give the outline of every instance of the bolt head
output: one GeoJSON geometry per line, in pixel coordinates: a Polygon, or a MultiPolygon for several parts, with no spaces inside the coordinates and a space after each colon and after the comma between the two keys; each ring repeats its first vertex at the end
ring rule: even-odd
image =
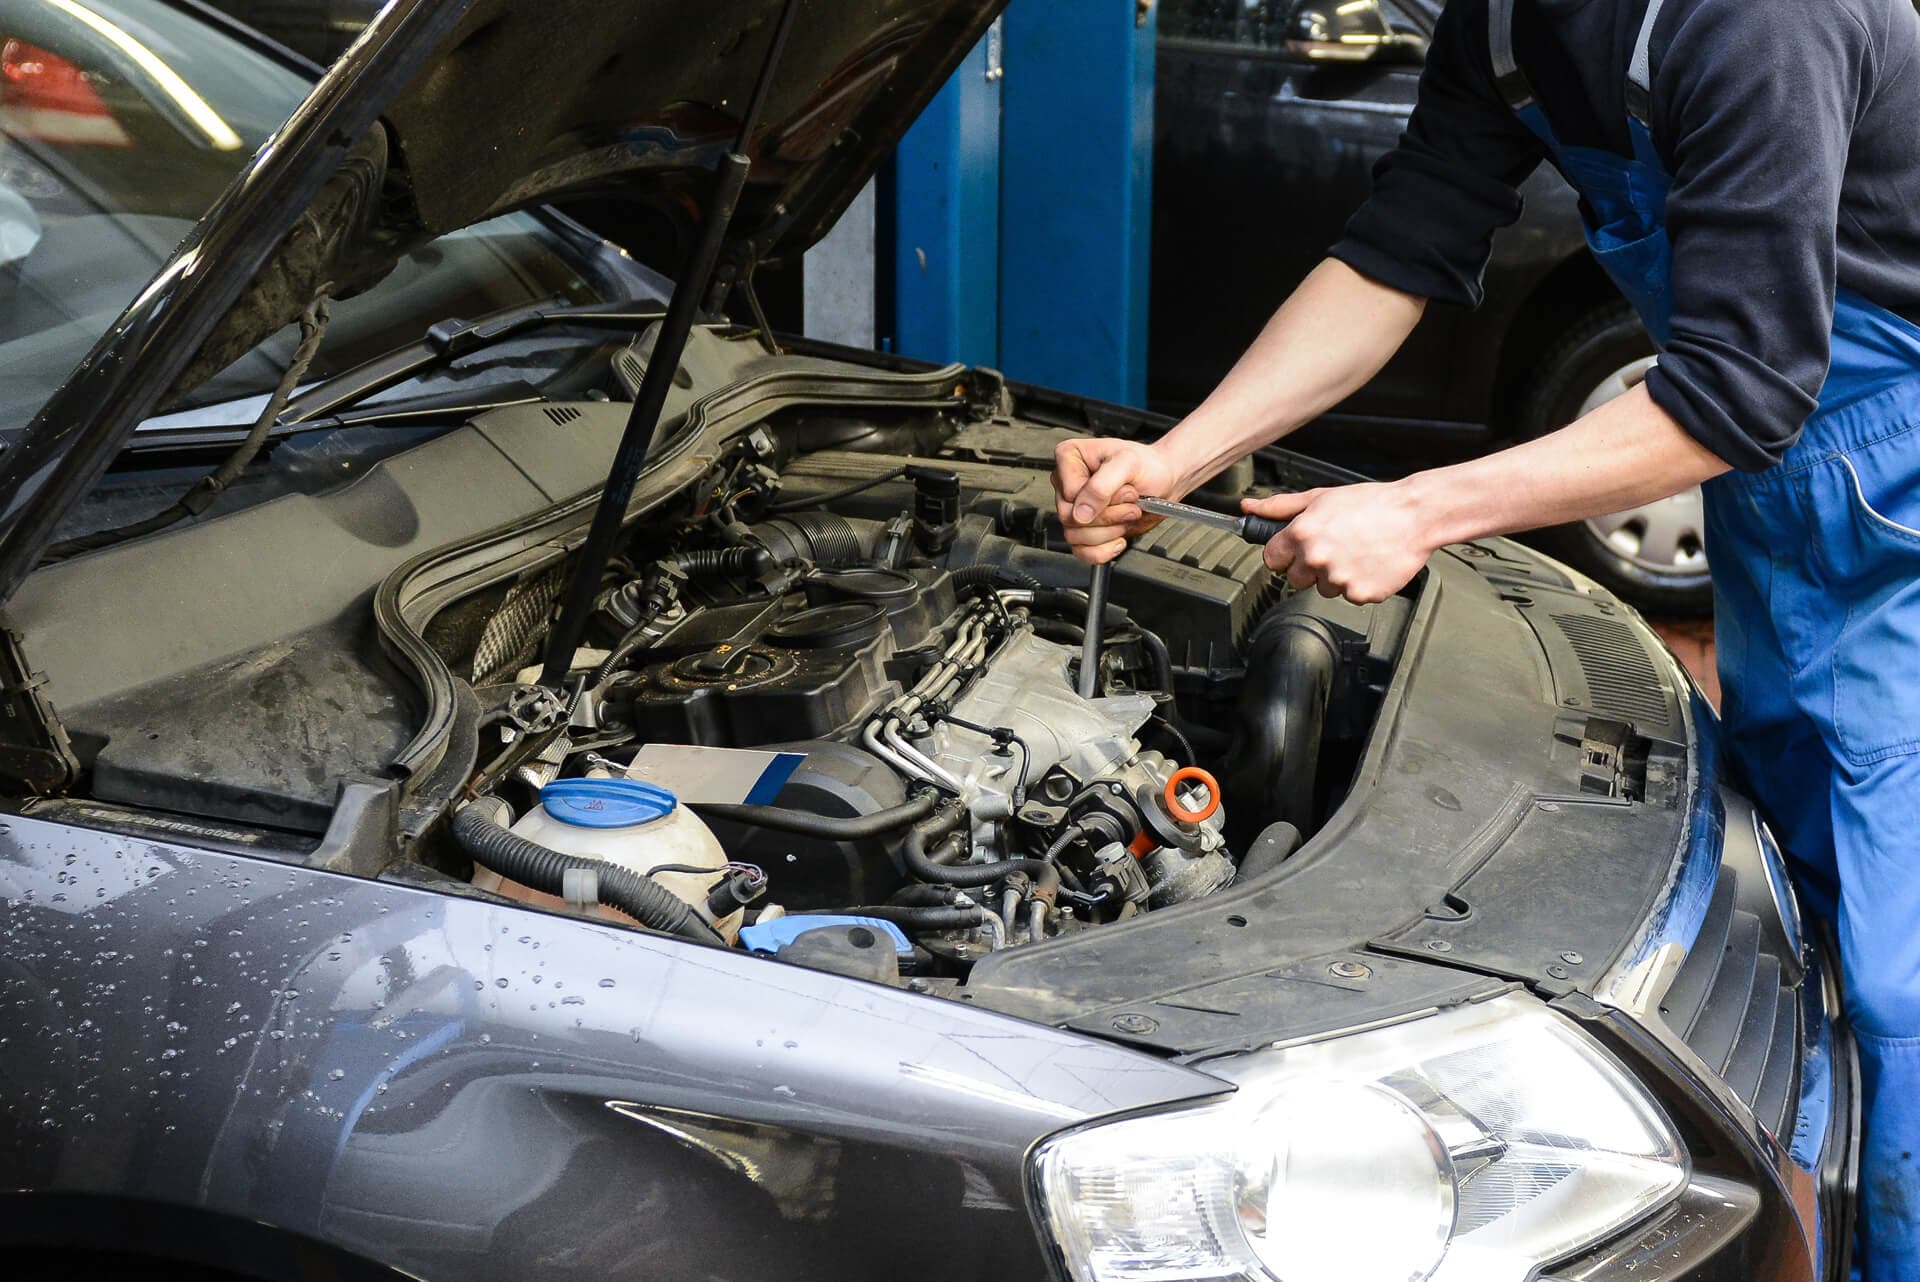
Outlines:
{"type": "Polygon", "coordinates": [[[1568,971],[1564,966],[1557,964],[1547,966],[1547,974],[1552,978],[1562,980],[1567,979],[1569,975],[1568,971]]]}
{"type": "Polygon", "coordinates": [[[1338,978],[1359,980],[1368,978],[1372,973],[1371,968],[1363,963],[1351,961],[1342,961],[1331,964],[1328,968],[1330,974],[1338,978]]]}
{"type": "Polygon", "coordinates": [[[1584,960],[1583,955],[1575,951],[1565,951],[1559,954],[1560,960],[1570,966],[1577,966],[1583,964],[1584,960]]]}
{"type": "Polygon", "coordinates": [[[1110,1024],[1116,1031],[1136,1035],[1146,1035],[1156,1032],[1159,1027],[1158,1021],[1146,1015],[1134,1013],[1128,1013],[1114,1017],[1110,1024]]]}
{"type": "Polygon", "coordinates": [[[1448,953],[1453,950],[1453,946],[1449,941],[1442,939],[1434,939],[1428,941],[1426,945],[1427,949],[1435,953],[1448,953]]]}

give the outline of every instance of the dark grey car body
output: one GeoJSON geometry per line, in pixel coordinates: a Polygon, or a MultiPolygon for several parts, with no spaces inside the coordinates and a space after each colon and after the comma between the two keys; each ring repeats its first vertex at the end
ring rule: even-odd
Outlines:
{"type": "MultiPolygon", "coordinates": [[[[500,901],[407,857],[440,826],[481,753],[473,693],[422,638],[446,603],[578,544],[628,410],[596,400],[496,408],[336,485],[35,571],[53,525],[230,317],[277,326],[287,304],[251,282],[356,140],[458,26],[461,6],[391,6],[7,457],[0,543],[11,629],[46,685],[10,684],[7,769],[45,763],[43,691],[96,764],[94,789],[11,786],[0,863],[0,1243],[77,1264],[102,1251],[259,1277],[580,1278],[1042,1278],[1060,1268],[1032,1206],[1029,1161],[1039,1141],[1078,1124],[1225,1092],[1207,1061],[1523,991],[1581,1021],[1659,1101],[1689,1146],[1696,1188],[1559,1271],[1615,1279],[1655,1252],[1673,1276],[1798,1278],[1844,1270],[1854,1136],[1852,1059],[1823,951],[1792,945],[1744,804],[1716,769],[1713,718],[1650,632],[1616,602],[1540,557],[1496,539],[1445,551],[1412,593],[1381,609],[1301,602],[1361,640],[1341,661],[1380,675],[1379,697],[1327,819],[1297,856],[1216,894],[1120,924],[996,953],[944,996],[892,988],[500,901]],[[351,743],[302,736],[345,691],[351,743]]],[[[1043,513],[1052,443],[1072,430],[1149,434],[1158,420],[969,372],[816,347],[772,355],[718,325],[697,331],[634,508],[660,503],[780,408],[928,411],[963,400],[993,410],[954,435],[958,471],[983,510],[1043,513]]],[[[1116,600],[1153,610],[1152,580],[1209,582],[1208,554],[1142,541],[1116,576],[1116,600]]],[[[786,464],[789,484],[825,489],[893,462],[882,435],[809,450],[786,464]]],[[[834,185],[751,205],[747,229],[803,241],[833,215],[834,185]]],[[[1280,485],[1338,481],[1322,464],[1275,454],[1262,467],[1280,485]]],[[[994,6],[946,8],[953,49],[966,48],[994,6]]],[[[827,151],[842,178],[861,178],[886,140],[869,137],[866,161],[827,151]]],[[[892,98],[900,116],[948,67],[892,98]]],[[[537,8],[494,2],[491,16],[537,21],[537,8]]]]}
{"type": "Polygon", "coordinates": [[[269,1277],[309,1277],[343,1257],[415,1278],[1043,1276],[1044,1266],[1024,1201],[1024,1155],[1045,1134],[1091,1117],[1216,1093],[1218,1081],[1140,1053],[1040,1025],[819,974],[546,915],[226,853],[15,817],[6,835],[4,944],[6,1173],[0,1232],[11,1244],[115,1249],[269,1277]]]}

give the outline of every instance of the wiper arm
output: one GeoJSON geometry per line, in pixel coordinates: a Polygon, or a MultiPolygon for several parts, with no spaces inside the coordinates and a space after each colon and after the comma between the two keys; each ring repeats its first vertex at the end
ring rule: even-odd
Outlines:
{"type": "MultiPolygon", "coordinates": [[[[382,402],[376,405],[294,423],[281,421],[269,431],[267,441],[274,442],[299,435],[351,427],[372,426],[402,428],[428,426],[497,409],[540,403],[544,398],[540,388],[518,379],[475,389],[462,389],[382,402]]],[[[128,454],[151,454],[201,450],[239,443],[247,437],[250,428],[240,424],[201,423],[184,425],[141,427],[124,449],[128,454]]]]}
{"type": "Polygon", "coordinates": [[[277,422],[284,427],[323,418],[416,376],[419,372],[544,328],[574,326],[623,331],[634,331],[661,320],[665,312],[656,305],[635,300],[574,306],[551,299],[507,309],[472,320],[454,319],[434,324],[420,341],[396,349],[310,387],[291,400],[277,422]]]}

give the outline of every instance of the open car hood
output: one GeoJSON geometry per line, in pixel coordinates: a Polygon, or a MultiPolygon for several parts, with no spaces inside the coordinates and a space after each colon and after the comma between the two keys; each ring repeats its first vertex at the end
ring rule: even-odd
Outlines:
{"type": "MultiPolygon", "coordinates": [[[[783,6],[782,0],[647,0],[619,5],[597,0],[475,0],[423,72],[408,82],[386,113],[422,229],[439,235],[513,208],[583,193],[635,199],[664,228],[697,224],[708,184],[701,178],[731,143],[783,6]]],[[[803,249],[825,233],[1006,0],[802,0],[749,153],[754,172],[733,227],[763,255],[803,249]]]]}
{"type": "MultiPolygon", "coordinates": [[[[0,459],[0,601],[35,565],[63,511],[95,483],[138,423],[293,321],[322,286],[341,297],[368,288],[420,243],[511,210],[571,197],[612,197],[633,204],[636,255],[672,273],[703,222],[715,163],[730,147],[780,16],[781,0],[392,0],[241,175],[63,387],[0,459]]],[[[1007,0],[802,0],[747,154],[753,164],[720,271],[737,273],[753,261],[801,251],[824,235],[1007,0]]]]}

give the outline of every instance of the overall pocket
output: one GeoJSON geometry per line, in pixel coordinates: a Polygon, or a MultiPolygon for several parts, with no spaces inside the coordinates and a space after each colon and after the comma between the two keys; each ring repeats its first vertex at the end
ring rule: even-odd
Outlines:
{"type": "Polygon", "coordinates": [[[1657,344],[1663,345],[1669,336],[1672,312],[1671,287],[1671,243],[1664,227],[1642,233],[1629,222],[1617,222],[1588,233],[1588,245],[1596,261],[1630,303],[1657,344]]]}
{"type": "Polygon", "coordinates": [[[1832,496],[1833,519],[1824,525],[1835,589],[1846,612],[1832,654],[1834,728],[1842,752],[1856,767],[1920,750],[1920,431],[1909,428],[1835,456],[1821,465],[1823,496],[1832,496]]]}

